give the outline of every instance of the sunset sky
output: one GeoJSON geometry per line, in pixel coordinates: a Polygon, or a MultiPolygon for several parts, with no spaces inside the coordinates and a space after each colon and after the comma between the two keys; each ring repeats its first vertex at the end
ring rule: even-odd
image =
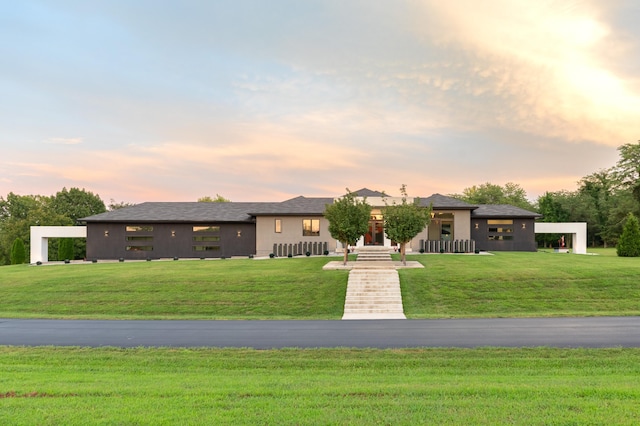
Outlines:
{"type": "Polygon", "coordinates": [[[280,201],[296,196],[331,196],[365,187],[395,195],[404,183],[410,195],[452,194],[479,183],[519,183],[533,201],[546,191],[574,190],[579,178],[616,164],[618,146],[640,140],[640,2],[636,0],[450,0],[296,0],[160,1],[156,0],[56,1],[1,1],[0,19],[0,197],[9,193],[50,195],[65,187],[80,187],[98,194],[105,202],[186,201],[219,194],[234,201],[280,201]]]}

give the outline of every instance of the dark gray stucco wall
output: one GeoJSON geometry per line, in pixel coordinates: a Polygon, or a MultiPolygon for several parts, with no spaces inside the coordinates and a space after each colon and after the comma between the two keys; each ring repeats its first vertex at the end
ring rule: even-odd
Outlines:
{"type": "Polygon", "coordinates": [[[151,224],[139,223],[88,223],[87,228],[87,259],[135,259],[158,258],[213,258],[237,256],[246,256],[255,254],[256,246],[256,237],[255,224],[249,223],[155,223],[151,224]],[[153,232],[144,231],[134,233],[125,231],[127,225],[153,225],[153,232]],[[204,226],[211,225],[219,227],[219,231],[210,233],[193,233],[193,226],[204,226]],[[194,241],[194,236],[214,236],[219,237],[219,241],[208,242],[194,241]],[[219,250],[203,251],[194,251],[193,246],[218,246],[219,250]],[[154,250],[127,250],[127,246],[152,246],[154,250]],[[127,241],[127,237],[152,237],[151,241],[127,241]]]}
{"type": "Polygon", "coordinates": [[[534,219],[513,219],[513,232],[506,234],[502,234],[494,232],[489,232],[489,228],[493,228],[497,225],[489,225],[486,218],[473,218],[471,221],[471,238],[476,241],[476,249],[487,251],[537,251],[537,246],[535,240],[534,223],[534,219]],[[513,238],[510,240],[490,240],[490,235],[508,235],[513,238]]]}

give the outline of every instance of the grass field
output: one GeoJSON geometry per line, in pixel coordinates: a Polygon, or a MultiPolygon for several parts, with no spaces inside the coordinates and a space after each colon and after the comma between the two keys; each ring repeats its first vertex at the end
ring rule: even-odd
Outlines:
{"type": "Polygon", "coordinates": [[[505,424],[581,424],[633,425],[640,421],[640,349],[569,350],[544,348],[526,349],[427,349],[371,350],[337,349],[260,351],[236,349],[134,349],[32,348],[0,347],[0,416],[4,425],[75,425],[98,424],[136,425],[266,424],[270,425],[365,424],[415,425],[420,424],[490,425],[505,424]]]}
{"type": "MultiPolygon", "coordinates": [[[[342,316],[348,271],[323,271],[321,267],[333,258],[321,257],[287,259],[237,259],[214,261],[186,261],[105,263],[49,266],[9,266],[0,268],[0,317],[133,319],[338,319],[342,316]]],[[[426,268],[400,270],[405,313],[410,318],[628,315],[640,315],[640,258],[618,258],[613,250],[601,250],[598,256],[544,253],[498,253],[494,255],[417,255],[407,257],[423,263],[426,268]]]]}
{"type": "MultiPolygon", "coordinates": [[[[270,350],[232,349],[106,348],[0,347],[0,425],[134,425],[267,424],[272,425],[361,424],[464,424],[485,425],[508,424],[601,424],[634,425],[640,422],[640,349],[555,349],[551,348],[411,349],[387,350],[361,349],[270,350]]],[[[321,270],[328,257],[294,259],[108,263],[32,267],[14,266],[0,268],[0,317],[82,318],[243,319],[338,319],[342,315],[348,272],[321,270]]],[[[400,271],[406,313],[412,318],[599,315],[638,315],[640,259],[617,258],[610,249],[595,257],[545,253],[499,253],[494,256],[416,255],[408,259],[421,261],[426,268],[400,271]]]]}

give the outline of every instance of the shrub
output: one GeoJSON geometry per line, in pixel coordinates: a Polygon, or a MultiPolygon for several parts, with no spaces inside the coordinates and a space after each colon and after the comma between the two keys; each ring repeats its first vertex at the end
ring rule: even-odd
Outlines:
{"type": "Polygon", "coordinates": [[[22,264],[26,262],[26,252],[25,248],[24,243],[21,238],[16,238],[13,243],[10,254],[10,258],[11,264],[22,264]]]}
{"type": "Polygon", "coordinates": [[[625,257],[640,257],[640,226],[636,217],[631,213],[628,214],[621,236],[616,248],[618,256],[625,257]]]}
{"type": "Polygon", "coordinates": [[[58,251],[58,260],[70,260],[74,259],[74,243],[73,239],[69,238],[64,238],[59,240],[58,251]]]}

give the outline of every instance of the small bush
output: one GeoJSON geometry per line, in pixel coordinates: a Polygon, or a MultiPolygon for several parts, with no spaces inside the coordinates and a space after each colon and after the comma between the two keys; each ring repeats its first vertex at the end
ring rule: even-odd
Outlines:
{"type": "Polygon", "coordinates": [[[59,240],[58,249],[58,260],[67,260],[74,259],[74,243],[73,239],[69,238],[63,238],[59,240]]]}
{"type": "Polygon", "coordinates": [[[24,243],[21,238],[16,238],[13,243],[10,254],[10,258],[11,264],[22,264],[26,262],[26,252],[25,248],[24,243]]]}

